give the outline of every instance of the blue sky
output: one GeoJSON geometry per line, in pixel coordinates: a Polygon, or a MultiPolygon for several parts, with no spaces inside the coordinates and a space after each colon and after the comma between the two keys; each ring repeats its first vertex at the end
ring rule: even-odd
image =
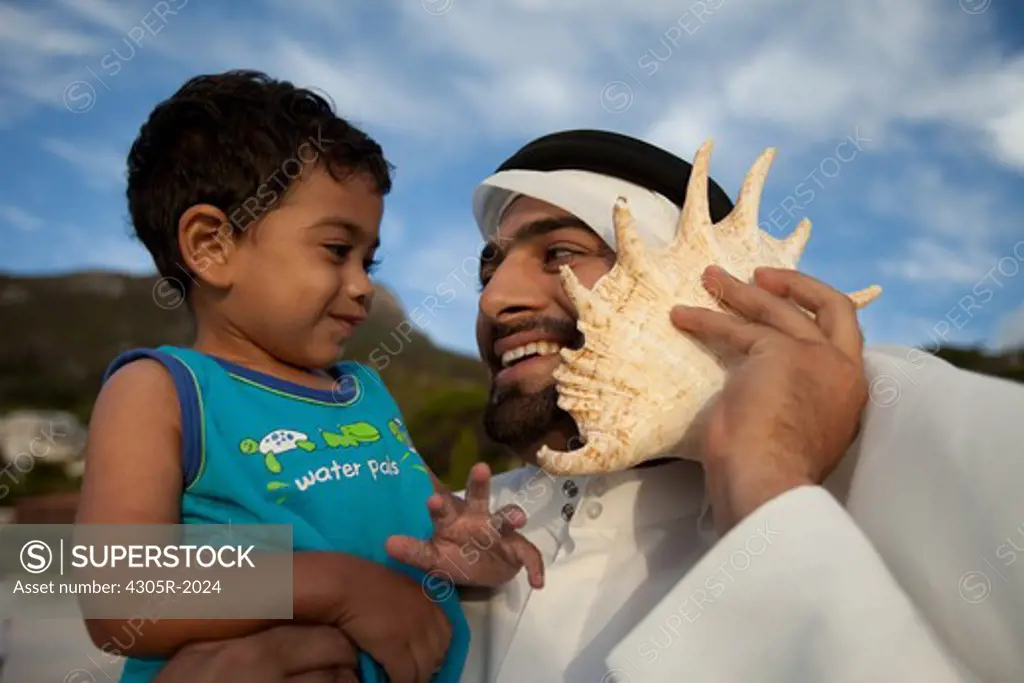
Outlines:
{"type": "Polygon", "coordinates": [[[502,159],[534,136],[565,128],[598,127],[637,135],[690,159],[704,138],[713,138],[712,174],[734,197],[748,167],[766,146],[779,149],[762,200],[763,227],[786,234],[806,215],[815,226],[801,268],[847,291],[879,282],[884,295],[860,314],[869,342],[933,345],[936,337],[997,347],[1024,343],[1024,10],[1017,0],[717,0],[625,3],[606,0],[384,0],[362,3],[304,0],[118,2],[101,0],[0,4],[0,271],[38,274],[97,268],[149,273],[149,255],[129,236],[122,177],[126,151],[150,109],[192,75],[246,66],[316,88],[381,141],[397,169],[395,190],[387,203],[380,276],[410,311],[444,286],[460,292],[449,304],[418,320],[438,344],[476,355],[472,331],[477,299],[473,273],[480,242],[470,212],[470,192],[502,159]]]}

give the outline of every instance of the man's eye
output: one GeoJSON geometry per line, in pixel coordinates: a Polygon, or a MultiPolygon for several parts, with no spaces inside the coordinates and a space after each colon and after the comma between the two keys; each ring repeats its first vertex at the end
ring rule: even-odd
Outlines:
{"type": "Polygon", "coordinates": [[[560,261],[572,258],[579,255],[578,251],[564,247],[551,247],[546,252],[546,261],[560,261]]]}

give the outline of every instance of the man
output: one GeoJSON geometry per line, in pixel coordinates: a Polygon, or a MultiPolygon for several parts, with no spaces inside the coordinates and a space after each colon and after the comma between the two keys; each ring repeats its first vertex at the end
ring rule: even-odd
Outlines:
{"type": "MultiPolygon", "coordinates": [[[[1024,414],[1024,387],[958,370],[939,359],[910,349],[864,350],[854,308],[844,294],[800,273],[767,271],[749,285],[710,270],[705,281],[740,317],[695,310],[672,311],[677,327],[739,359],[708,417],[701,463],[667,459],[629,471],[590,477],[551,477],[531,464],[492,480],[494,507],[515,503],[529,516],[523,533],[545,553],[545,587],[530,591],[524,575],[493,596],[464,601],[473,627],[473,651],[464,681],[550,682],[801,681],[1024,681],[1024,563],[1014,565],[1022,539],[1024,460],[1015,422],[1024,414]],[[790,299],[817,315],[798,317],[790,299]]],[[[664,244],[675,229],[691,165],[635,139],[593,131],[570,131],[536,139],[507,160],[477,191],[473,208],[482,233],[490,243],[481,260],[482,293],[476,332],[482,355],[495,374],[486,420],[489,433],[529,461],[542,443],[563,451],[578,437],[571,419],[557,407],[552,375],[558,356],[535,355],[503,368],[524,344],[544,340],[553,347],[579,344],[573,309],[559,283],[558,266],[568,263],[585,286],[592,286],[613,264],[612,204],[624,194],[648,244],[664,244]]],[[[709,184],[712,218],[719,221],[733,206],[720,187],[709,184]]]]}

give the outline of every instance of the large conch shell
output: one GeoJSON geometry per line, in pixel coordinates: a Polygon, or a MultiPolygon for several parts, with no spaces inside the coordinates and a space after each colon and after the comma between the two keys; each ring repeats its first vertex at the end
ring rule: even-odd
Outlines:
{"type": "MultiPolygon", "coordinates": [[[[624,197],[619,197],[613,211],[617,249],[616,265],[589,290],[583,286],[567,265],[560,270],[562,284],[578,312],[578,328],[586,340],[582,348],[561,350],[562,364],[553,372],[559,395],[558,405],[575,419],[583,446],[562,453],[546,446],[537,451],[538,465],[554,475],[582,475],[622,470],[657,457],[696,458],[682,447],[690,426],[723,386],[727,369],[722,360],[697,341],[673,327],[669,310],[677,304],[724,310],[700,281],[706,266],[716,264],[743,281],[752,282],[755,267],[796,268],[810,235],[810,221],[804,218],[787,239],[777,239],[758,228],[758,213],[763,184],[775,153],[770,147],[756,160],[746,177],[733,212],[716,225],[711,222],[708,201],[708,166],[712,144],[709,140],[696,152],[684,205],[673,242],[662,250],[649,250],[639,239],[624,197]]],[[[860,309],[882,292],[876,285],[849,295],[860,309]]]]}

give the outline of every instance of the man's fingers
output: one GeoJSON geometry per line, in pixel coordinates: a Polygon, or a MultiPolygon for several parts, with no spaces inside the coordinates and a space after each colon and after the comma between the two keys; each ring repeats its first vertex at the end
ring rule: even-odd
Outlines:
{"type": "Polygon", "coordinates": [[[416,658],[416,652],[412,650],[412,644],[406,644],[393,652],[389,652],[387,656],[381,658],[380,665],[385,671],[389,680],[395,683],[425,683],[429,680],[429,676],[421,672],[418,668],[419,663],[416,658]]]}
{"type": "Polygon", "coordinates": [[[671,310],[670,316],[673,323],[680,330],[687,333],[710,348],[716,353],[747,354],[753,345],[773,332],[769,328],[746,321],[736,316],[699,307],[677,306],[671,310]]]}
{"type": "Polygon", "coordinates": [[[294,676],[289,676],[284,680],[288,683],[335,683],[346,682],[351,683],[359,681],[358,675],[355,670],[349,669],[331,669],[304,673],[294,676]]]}
{"type": "Polygon", "coordinates": [[[424,541],[408,536],[390,536],[386,542],[386,550],[389,556],[398,561],[428,572],[438,566],[440,559],[436,549],[430,541],[424,541]]]}
{"type": "Polygon", "coordinates": [[[410,645],[411,654],[411,658],[415,671],[414,683],[429,683],[434,674],[438,671],[443,660],[444,652],[439,653],[432,647],[428,641],[413,640],[410,645]]]}
{"type": "MultiPolygon", "coordinates": [[[[269,661],[274,662],[284,676],[291,676],[345,666],[354,667],[356,663],[356,649],[342,632],[332,626],[296,625],[287,625],[266,630],[253,635],[251,644],[268,655],[269,661]]],[[[238,641],[238,646],[247,646],[243,641],[238,641]]]]}
{"type": "Polygon", "coordinates": [[[859,360],[862,352],[862,337],[857,316],[856,305],[847,295],[820,281],[796,270],[765,268],[755,270],[755,276],[759,284],[766,289],[780,296],[790,298],[816,316],[817,325],[822,329],[828,339],[850,357],[859,360]]]}
{"type": "Polygon", "coordinates": [[[790,336],[807,341],[825,341],[821,330],[812,318],[792,304],[787,298],[782,298],[763,288],[739,280],[720,268],[712,266],[707,269],[703,275],[703,281],[709,290],[719,295],[723,303],[750,321],[760,323],[778,330],[790,336]]]}
{"type": "Polygon", "coordinates": [[[355,670],[347,669],[342,669],[337,672],[333,683],[360,683],[359,675],[355,670]]]}
{"type": "Polygon", "coordinates": [[[490,510],[490,482],[491,474],[488,464],[480,462],[474,465],[469,474],[466,487],[466,499],[468,511],[472,513],[487,515],[490,510]]]}

